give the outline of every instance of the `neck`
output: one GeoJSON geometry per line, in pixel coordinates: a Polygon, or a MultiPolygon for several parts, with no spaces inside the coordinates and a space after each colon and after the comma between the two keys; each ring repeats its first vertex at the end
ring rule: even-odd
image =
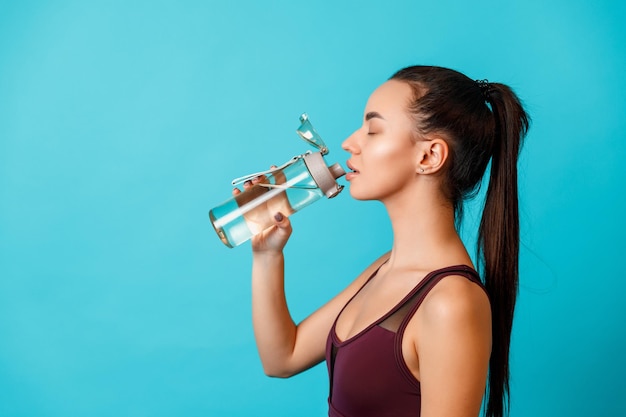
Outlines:
{"type": "Polygon", "coordinates": [[[393,233],[393,245],[389,265],[393,268],[403,268],[424,270],[428,271],[455,264],[464,264],[472,266],[471,260],[455,228],[454,210],[451,204],[447,202],[436,193],[410,192],[383,201],[391,221],[393,233]]]}

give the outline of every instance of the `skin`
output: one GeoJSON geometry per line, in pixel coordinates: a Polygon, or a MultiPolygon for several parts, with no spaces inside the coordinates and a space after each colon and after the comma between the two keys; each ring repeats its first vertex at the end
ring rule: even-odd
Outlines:
{"type": "MultiPolygon", "coordinates": [[[[245,217],[248,226],[254,234],[271,226],[274,220],[273,218],[274,214],[279,212],[288,216],[294,212],[286,196],[284,191],[275,195],[267,201],[256,206],[245,213],[245,217]]],[[[245,186],[247,192],[242,193],[237,190],[234,193],[237,204],[241,207],[256,199],[260,196],[269,192],[271,189],[263,185],[270,183],[264,174],[258,177],[253,181],[247,182],[245,186]]],[[[286,183],[285,173],[279,170],[273,173],[275,183],[279,185],[286,183]]],[[[271,166],[272,170],[277,166],[271,166]]]]}
{"type": "MultiPolygon", "coordinates": [[[[347,174],[351,195],[358,200],[379,200],[384,204],[392,225],[394,237],[392,249],[375,261],[340,293],[300,323],[294,323],[287,307],[284,289],[284,264],[283,249],[292,231],[289,219],[278,214],[272,227],[253,238],[252,301],[254,330],[258,348],[265,372],[270,376],[286,377],[299,373],[324,360],[326,338],[337,315],[377,267],[384,263],[377,274],[348,305],[337,321],[336,332],[341,341],[354,336],[382,316],[395,305],[431,271],[447,266],[463,264],[473,267],[471,260],[454,227],[454,210],[441,191],[441,177],[449,152],[445,136],[435,134],[424,137],[415,132],[414,121],[406,108],[412,93],[410,87],[403,82],[391,80],[383,84],[371,94],[365,109],[363,123],[341,146],[351,155],[346,165],[353,171],[347,174]]],[[[481,287],[460,276],[447,276],[431,291],[408,324],[402,343],[403,356],[413,375],[421,382],[422,417],[465,417],[478,415],[485,387],[491,346],[491,320],[489,300],[481,287]]]]}

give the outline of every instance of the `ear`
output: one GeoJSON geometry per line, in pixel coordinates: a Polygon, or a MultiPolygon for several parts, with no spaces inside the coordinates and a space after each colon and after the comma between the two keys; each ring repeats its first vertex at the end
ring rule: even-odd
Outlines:
{"type": "Polygon", "coordinates": [[[449,148],[447,143],[442,137],[434,137],[431,139],[427,139],[422,142],[418,158],[417,171],[418,174],[433,174],[439,171],[445,164],[449,155],[449,148]]]}

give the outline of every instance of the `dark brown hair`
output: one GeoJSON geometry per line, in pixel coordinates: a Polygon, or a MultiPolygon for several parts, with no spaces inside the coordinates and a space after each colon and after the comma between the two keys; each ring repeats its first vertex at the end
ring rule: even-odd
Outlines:
{"type": "Polygon", "coordinates": [[[509,406],[509,349],[514,310],[518,286],[519,228],[517,162],[523,139],[528,129],[530,120],[519,99],[509,87],[499,83],[477,82],[454,70],[430,66],[411,66],[398,71],[390,79],[406,82],[413,88],[414,96],[409,108],[416,120],[418,132],[424,135],[435,132],[444,135],[450,149],[443,180],[443,191],[454,207],[456,224],[460,226],[463,213],[463,200],[476,196],[487,168],[491,162],[489,181],[478,237],[477,252],[479,266],[490,299],[492,314],[492,343],[487,390],[486,415],[490,417],[500,417],[507,414],[509,406]]]}

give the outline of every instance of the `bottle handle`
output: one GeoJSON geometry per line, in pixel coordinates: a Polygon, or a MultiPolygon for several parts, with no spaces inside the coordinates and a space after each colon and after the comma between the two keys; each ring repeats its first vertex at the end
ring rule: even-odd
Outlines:
{"type": "Polygon", "coordinates": [[[232,180],[231,183],[234,186],[262,175],[267,175],[281,170],[294,163],[298,160],[311,153],[312,152],[308,151],[304,154],[295,156],[281,166],[267,170],[254,173],[239,177],[232,180]]]}
{"type": "MultiPolygon", "coordinates": [[[[307,113],[303,113],[300,117],[301,124],[296,131],[299,136],[305,141],[319,150],[321,155],[325,155],[328,154],[328,148],[317,132],[316,132],[309,119],[307,113]]],[[[279,167],[263,171],[250,174],[233,179],[230,183],[234,186],[259,176],[271,174],[284,168],[312,153],[310,150],[302,154],[294,157],[284,164],[279,167]]]]}

